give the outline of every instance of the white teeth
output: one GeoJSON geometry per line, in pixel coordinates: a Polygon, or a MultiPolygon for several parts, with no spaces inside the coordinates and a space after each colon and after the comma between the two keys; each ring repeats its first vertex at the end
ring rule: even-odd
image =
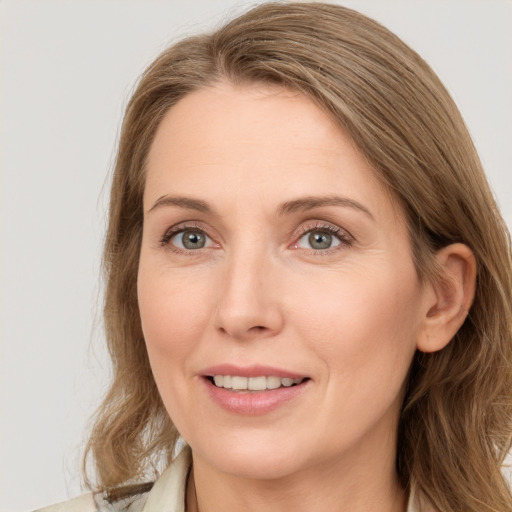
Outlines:
{"type": "Polygon", "coordinates": [[[266,381],[266,377],[262,376],[260,377],[250,377],[248,380],[248,389],[251,390],[255,391],[259,391],[267,389],[266,381]]]}
{"type": "Polygon", "coordinates": [[[216,387],[222,387],[226,389],[256,391],[260,391],[276,389],[282,386],[285,387],[289,387],[295,384],[299,384],[303,379],[299,378],[295,379],[289,378],[282,378],[275,376],[265,376],[251,377],[249,378],[240,376],[220,375],[214,375],[213,380],[216,387]]]}
{"type": "Polygon", "coordinates": [[[278,377],[272,376],[270,376],[266,378],[266,387],[269,389],[276,389],[280,387],[281,385],[281,379],[278,377]]]}
{"type": "Polygon", "coordinates": [[[248,386],[248,378],[246,377],[236,376],[232,376],[232,389],[239,390],[246,390],[248,386]]]}

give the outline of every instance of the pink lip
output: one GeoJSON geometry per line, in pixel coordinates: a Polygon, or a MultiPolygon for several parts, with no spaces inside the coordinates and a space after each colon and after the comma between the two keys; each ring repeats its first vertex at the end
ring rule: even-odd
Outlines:
{"type": "Polygon", "coordinates": [[[226,411],[240,415],[255,416],[269,413],[300,397],[310,386],[312,381],[304,375],[273,367],[258,365],[254,365],[247,367],[241,367],[229,364],[223,364],[204,369],[201,373],[201,380],[210,399],[226,411]],[[306,380],[297,385],[262,391],[233,391],[215,386],[208,377],[215,375],[225,375],[250,377],[265,376],[275,376],[283,378],[287,377],[293,379],[306,378],[306,380]]]}
{"type": "Polygon", "coordinates": [[[221,364],[207,368],[201,371],[200,374],[204,376],[225,375],[250,377],[267,376],[274,376],[282,378],[290,378],[294,379],[307,377],[304,375],[274,367],[261,365],[253,365],[245,367],[242,367],[231,364],[221,364]]]}

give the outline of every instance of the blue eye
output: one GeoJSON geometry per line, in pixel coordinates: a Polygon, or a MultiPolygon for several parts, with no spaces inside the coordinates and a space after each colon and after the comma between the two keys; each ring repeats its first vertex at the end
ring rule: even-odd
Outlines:
{"type": "Polygon", "coordinates": [[[212,241],[204,232],[196,230],[184,230],[175,234],[169,239],[172,244],[173,245],[178,248],[188,250],[195,250],[204,248],[209,246],[212,241]]]}
{"type": "Polygon", "coordinates": [[[306,233],[298,240],[297,247],[301,248],[317,250],[326,250],[341,245],[342,242],[339,236],[329,230],[323,229],[317,229],[315,230],[311,230],[306,233]]]}

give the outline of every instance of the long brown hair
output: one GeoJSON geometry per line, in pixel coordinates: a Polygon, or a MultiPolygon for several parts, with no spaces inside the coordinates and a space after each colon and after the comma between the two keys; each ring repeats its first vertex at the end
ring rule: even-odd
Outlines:
{"type": "Polygon", "coordinates": [[[122,128],[112,186],[109,223],[104,256],[106,290],[104,314],[107,340],[113,364],[113,382],[98,413],[85,455],[92,453],[99,487],[105,489],[155,476],[159,462],[170,463],[178,434],[164,408],[151,373],[142,332],[137,302],[136,283],[143,217],[142,202],[145,161],[156,130],[164,114],[187,93],[225,78],[233,83],[256,82],[278,84],[303,93],[325,110],[353,139],[384,185],[398,197],[409,226],[411,244],[418,274],[423,279],[440,279],[432,258],[439,248],[458,241],[471,247],[478,266],[476,297],[465,323],[445,349],[431,354],[417,352],[412,363],[398,429],[397,470],[404,488],[416,490],[439,511],[512,511],[512,497],[499,469],[511,444],[512,382],[512,268],[509,236],[482,171],[481,163],[460,114],[441,82],[421,57],[380,24],[352,10],[332,4],[302,3],[264,3],[210,34],[189,38],[164,51],[143,75],[127,107],[122,128]]]}

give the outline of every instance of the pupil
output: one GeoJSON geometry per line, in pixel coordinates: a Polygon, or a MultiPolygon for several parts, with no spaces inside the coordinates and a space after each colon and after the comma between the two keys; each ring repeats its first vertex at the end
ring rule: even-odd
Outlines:
{"type": "Polygon", "coordinates": [[[195,232],[185,232],[182,239],[184,247],[188,249],[196,249],[204,247],[205,243],[205,237],[201,233],[195,232]]]}
{"type": "Polygon", "coordinates": [[[314,232],[309,235],[309,242],[312,248],[317,249],[326,249],[330,247],[332,242],[332,237],[329,233],[314,232]]]}

